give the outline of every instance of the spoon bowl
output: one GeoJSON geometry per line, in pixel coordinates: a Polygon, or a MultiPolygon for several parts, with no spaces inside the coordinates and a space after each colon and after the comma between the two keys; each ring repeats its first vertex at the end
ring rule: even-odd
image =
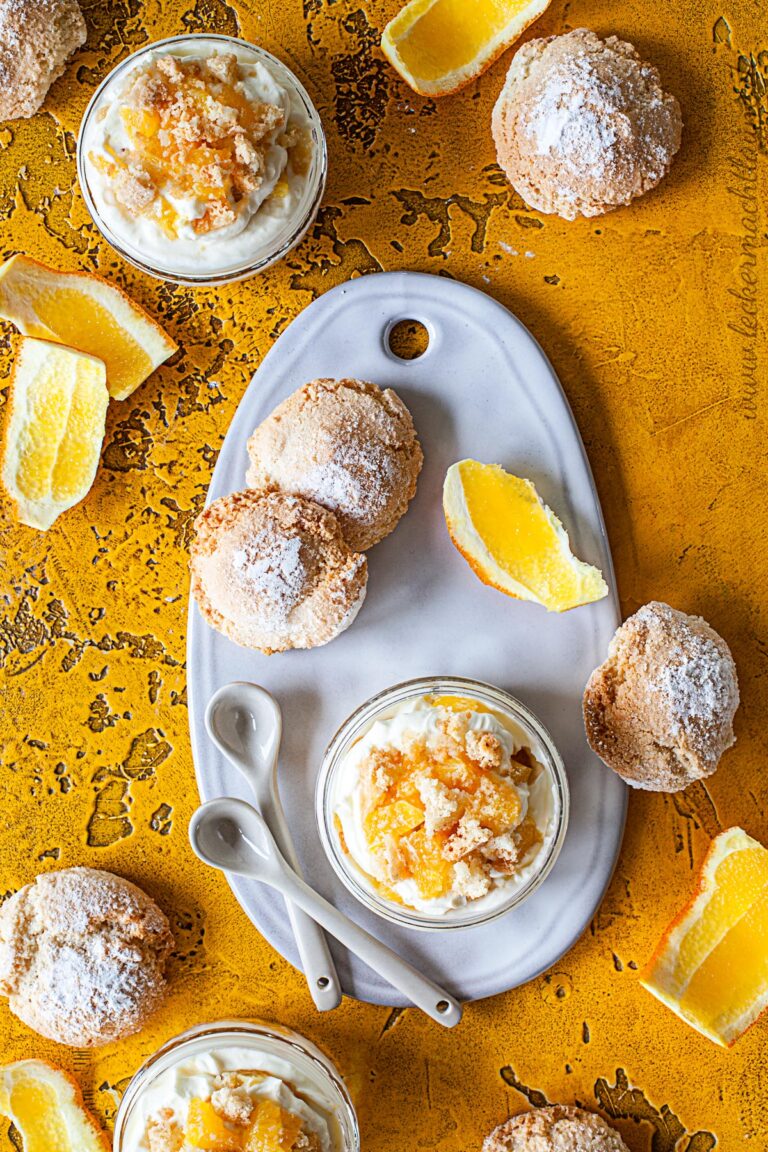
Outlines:
{"type": "Polygon", "coordinates": [[[458,1001],[404,960],[397,954],[338,910],[304,882],[284,859],[265,821],[259,812],[243,801],[230,798],[222,798],[203,805],[193,815],[189,831],[193,851],[207,864],[253,878],[274,888],[312,920],[323,927],[433,1019],[445,1027],[453,1027],[461,1020],[462,1009],[458,1001]]]}
{"type": "Polygon", "coordinates": [[[259,777],[261,782],[270,783],[271,774],[275,768],[282,736],[282,714],[276,699],[261,686],[244,682],[233,682],[222,687],[211,697],[206,711],[205,722],[209,735],[220,750],[249,779],[259,777]]]}
{"type": "Polygon", "coordinates": [[[277,855],[277,848],[264,819],[255,808],[243,801],[231,798],[220,798],[201,806],[193,815],[189,828],[190,843],[197,856],[205,863],[218,869],[258,879],[277,855]]]}

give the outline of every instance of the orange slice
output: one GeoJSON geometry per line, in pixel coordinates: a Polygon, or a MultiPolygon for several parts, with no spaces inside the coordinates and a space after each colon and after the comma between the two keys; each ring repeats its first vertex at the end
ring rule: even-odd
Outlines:
{"type": "Polygon", "coordinates": [[[80,501],[90,489],[96,472],[105,430],[105,420],[109,397],[104,362],[59,344],[23,337],[12,369],[8,416],[3,445],[2,480],[9,494],[16,503],[18,519],[23,524],[44,530],[49,528],[60,513],[80,501]]]}
{"type": "Polygon", "coordinates": [[[16,255],[0,267],[0,316],[16,325],[23,335],[66,344],[103,360],[106,366],[108,392],[114,399],[124,400],[161,364],[177,350],[177,346],[151,317],[116,286],[101,278],[86,272],[66,273],[51,269],[24,255],[16,255]]]}
{"type": "Polygon", "coordinates": [[[112,1144],[84,1107],[81,1090],[75,1081],[62,1071],[45,1062],[37,1060],[24,1060],[0,1067],[0,1112],[11,1120],[22,1136],[24,1152],[109,1152],[112,1144]]]}
{"type": "Polygon", "coordinates": [[[642,985],[699,1032],[721,1046],[731,1046],[768,1006],[768,850],[739,828],[730,828],[715,838],[704,861],[694,897],[667,929],[653,958],[640,975],[642,985]]]}
{"type": "Polygon", "coordinates": [[[446,475],[443,498],[446,521],[452,541],[482,581],[513,597],[538,603],[553,611],[560,612],[604,598],[609,590],[600,571],[576,558],[571,551],[567,534],[559,520],[543,502],[530,481],[513,476],[496,465],[486,465],[473,460],[465,460],[451,466],[446,475]]]}
{"type": "Polygon", "coordinates": [[[382,50],[395,69],[416,92],[426,96],[448,95],[469,83],[483,72],[520,37],[525,28],[544,12],[551,0],[411,0],[385,28],[381,43],[382,50]]]}

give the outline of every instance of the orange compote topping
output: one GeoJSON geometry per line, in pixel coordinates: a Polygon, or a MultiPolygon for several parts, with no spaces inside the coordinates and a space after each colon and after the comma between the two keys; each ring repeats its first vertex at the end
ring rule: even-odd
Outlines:
{"type": "MultiPolygon", "coordinates": [[[[163,55],[138,73],[125,94],[120,114],[131,148],[120,156],[107,145],[104,149],[113,159],[91,155],[92,162],[111,179],[115,198],[131,215],[152,217],[170,236],[176,235],[180,220],[172,205],[173,200],[197,201],[205,207],[191,223],[195,233],[204,234],[233,224],[251,194],[262,186],[265,153],[284,124],[284,112],[279,106],[250,99],[242,89],[240,67],[234,54],[219,54],[202,61],[163,55]]],[[[297,143],[287,133],[285,147],[297,143]]]]}
{"type": "Polygon", "coordinates": [[[513,874],[542,837],[531,817],[523,817],[523,805],[517,785],[529,782],[540,769],[525,748],[510,759],[496,734],[469,728],[472,701],[461,701],[464,711],[454,709],[454,701],[440,702],[443,713],[437,738],[414,737],[404,750],[392,747],[371,749],[361,769],[361,807],[364,833],[378,869],[377,882],[388,887],[412,878],[422,899],[438,899],[456,891],[470,901],[488,892],[495,876],[513,874]]]}
{"type": "Polygon", "coordinates": [[[192,1148],[204,1152],[319,1152],[320,1144],[314,1132],[305,1128],[301,1117],[267,1097],[250,1101],[247,1095],[237,1097],[236,1092],[228,1098],[224,1095],[220,1101],[221,1092],[215,1093],[211,1100],[196,1097],[190,1100],[184,1128],[174,1120],[171,1112],[164,1113],[150,1122],[149,1144],[152,1149],[192,1148]]]}

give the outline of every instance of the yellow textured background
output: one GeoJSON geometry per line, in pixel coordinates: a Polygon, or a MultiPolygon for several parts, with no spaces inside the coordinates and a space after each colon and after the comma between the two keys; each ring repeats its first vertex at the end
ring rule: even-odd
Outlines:
{"type": "MultiPolygon", "coordinates": [[[[628,38],[657,65],[684,108],[683,151],[662,187],[628,210],[571,224],[527,210],[496,169],[488,124],[506,61],[458,96],[436,103],[417,98],[395,77],[376,46],[398,0],[198,0],[192,8],[182,0],[84,0],[90,36],[36,118],[0,127],[0,236],[3,259],[19,250],[63,268],[93,268],[123,284],[181,343],[181,352],[126,402],[111,404],[102,467],[90,496],[45,534],[14,526],[4,502],[0,522],[0,664],[3,694],[0,739],[0,894],[10,894],[40,871],[83,863],[120,872],[147,888],[170,915],[178,942],[169,1001],[140,1036],[93,1054],[62,1049],[36,1038],[0,1004],[0,1052],[4,1060],[42,1055],[77,1073],[95,1110],[110,1120],[119,1088],[160,1041],[194,1022],[227,1014],[276,1017],[324,1044],[346,1074],[359,1109],[365,1152],[472,1152],[488,1129],[531,1101],[578,1101],[614,1116],[633,1152],[768,1149],[768,1022],[763,1021],[726,1053],[688,1029],[637,985],[635,973],[682,902],[711,835],[736,822],[768,843],[768,775],[765,758],[768,574],[766,493],[765,324],[768,34],[762,2],[702,0],[555,0],[532,33],[547,34],[583,24],[628,38]],[[675,797],[632,794],[623,854],[605,903],[579,944],[548,974],[524,988],[469,1008],[460,1029],[447,1035],[415,1012],[396,1013],[352,1003],[325,1017],[316,1015],[300,978],[250,929],[224,882],[193,859],[184,830],[197,799],[188,739],[184,665],[188,546],[191,520],[201,506],[218,448],[248,380],[279,331],[316,295],[338,282],[381,269],[410,268],[458,277],[495,295],[529,326],[555,364],[580,425],[603,501],[625,613],[654,597],[705,615],[733,646],[742,685],[737,742],[714,778],[675,797]],[[315,233],[282,266],[231,290],[193,292],[145,279],[115,257],[87,218],[75,179],[75,132],[92,88],[130,48],[182,30],[238,32],[282,56],[304,82],[323,115],[330,146],[330,182],[315,233]]],[[[3,328],[1,372],[6,378],[14,336],[3,328]]],[[[12,1145],[0,1121],[0,1148],[12,1145]]]]}

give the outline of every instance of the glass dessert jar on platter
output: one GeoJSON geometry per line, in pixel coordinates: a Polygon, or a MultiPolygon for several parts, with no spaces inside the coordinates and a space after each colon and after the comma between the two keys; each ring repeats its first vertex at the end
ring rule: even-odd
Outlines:
{"type": "Polygon", "coordinates": [[[280,259],[298,243],[314,221],[324,189],[327,164],[326,144],[320,118],[303,86],[286,66],[265,50],[234,37],[189,33],[153,43],[130,55],[110,73],[95,92],[84,115],[78,139],[78,174],[86,205],[98,229],[115,250],[140,269],[160,279],[201,286],[234,281],[254,275],[280,259]]]}
{"type": "Polygon", "coordinates": [[[116,1116],[113,1152],[175,1152],[189,1148],[226,1149],[230,1152],[257,1152],[268,1147],[276,1152],[359,1152],[360,1140],[354,1108],[341,1077],[331,1061],[310,1041],[281,1025],[245,1020],[229,1020],[197,1026],[170,1040],[142,1065],[127,1087],[116,1116]]]}
{"type": "Polygon", "coordinates": [[[553,741],[538,719],[522,703],[497,688],[465,678],[437,677],[409,681],[386,690],[362,705],[341,727],[327,749],[318,782],[316,810],[323,847],[339,879],[362,904],[391,922],[419,929],[462,928],[488,922],[523,902],[542,882],[554,864],[564,840],[568,814],[568,788],[563,764],[553,741]]]}

